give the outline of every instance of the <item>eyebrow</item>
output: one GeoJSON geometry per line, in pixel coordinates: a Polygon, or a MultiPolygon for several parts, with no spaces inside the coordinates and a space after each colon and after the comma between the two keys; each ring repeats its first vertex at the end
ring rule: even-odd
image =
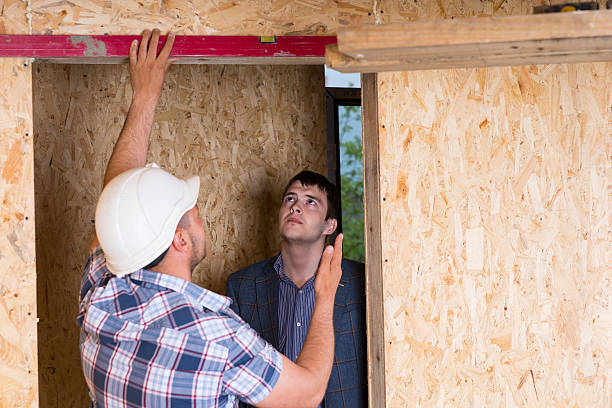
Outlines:
{"type": "MultiPolygon", "coordinates": [[[[306,197],[311,199],[315,201],[320,204],[322,202],[320,198],[319,197],[308,194],[305,194],[306,197]]],[[[285,193],[284,198],[291,195],[291,196],[295,196],[299,195],[297,193],[292,191],[289,191],[285,193]]]]}
{"type": "Polygon", "coordinates": [[[308,194],[306,194],[306,198],[307,197],[319,203],[321,202],[321,199],[319,197],[310,195],[308,194]]]}

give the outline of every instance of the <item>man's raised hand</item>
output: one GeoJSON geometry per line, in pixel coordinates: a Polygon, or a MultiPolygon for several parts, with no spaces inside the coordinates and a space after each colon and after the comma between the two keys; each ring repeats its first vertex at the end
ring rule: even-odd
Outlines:
{"type": "Polygon", "coordinates": [[[343,234],[338,234],[333,247],[329,246],[326,247],[323,253],[317,273],[317,276],[314,283],[315,289],[315,296],[327,298],[328,297],[334,298],[335,296],[342,273],[341,267],[342,255],[342,248],[343,234]]]}
{"type": "Polygon", "coordinates": [[[169,34],[166,42],[158,56],[157,51],[160,32],[156,29],[152,31],[144,30],[140,43],[135,39],[130,46],[129,59],[129,65],[133,94],[131,103],[125,123],[107,166],[104,181],[104,185],[121,173],[132,168],[142,167],[146,165],[147,152],[157,103],[162,90],[165,72],[168,67],[174,60],[169,58],[175,36],[169,34]]]}
{"type": "Polygon", "coordinates": [[[173,63],[176,59],[168,59],[174,42],[174,34],[170,33],[158,56],[157,51],[160,33],[159,29],[154,29],[152,33],[150,30],[144,30],[140,42],[134,40],[131,44],[129,54],[131,83],[133,90],[133,100],[141,100],[146,103],[152,103],[156,104],[162,89],[165,73],[169,65],[173,63]]]}

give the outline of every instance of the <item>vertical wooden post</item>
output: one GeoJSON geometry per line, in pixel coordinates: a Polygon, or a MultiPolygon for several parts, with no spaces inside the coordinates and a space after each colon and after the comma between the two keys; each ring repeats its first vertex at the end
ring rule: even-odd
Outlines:
{"type": "Polygon", "coordinates": [[[381,216],[379,186],[379,171],[380,165],[378,127],[378,107],[377,74],[363,74],[361,79],[362,85],[362,105],[364,192],[365,237],[366,257],[366,289],[367,325],[368,341],[367,345],[368,359],[368,377],[369,407],[385,407],[385,387],[384,328],[381,232],[381,216]]]}
{"type": "Polygon", "coordinates": [[[33,155],[31,65],[29,61],[22,58],[0,59],[0,75],[3,85],[0,101],[0,309],[0,398],[0,407],[38,407],[36,297],[33,155]]]}

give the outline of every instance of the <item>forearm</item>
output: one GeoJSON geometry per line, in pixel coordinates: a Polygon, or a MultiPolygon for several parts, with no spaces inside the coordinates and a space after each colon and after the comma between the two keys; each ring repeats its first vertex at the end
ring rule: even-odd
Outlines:
{"type": "Polygon", "coordinates": [[[334,248],[328,247],[323,253],[315,281],[315,303],[305,343],[295,364],[283,355],[283,367],[280,377],[273,389],[267,397],[255,405],[263,408],[290,407],[313,407],[320,403],[325,392],[332,366],[334,354],[334,339],[333,318],[334,300],[341,274],[342,244],[343,234],[339,234],[335,242],[334,248]]]}
{"type": "Polygon", "coordinates": [[[146,164],[146,159],[157,100],[152,100],[140,99],[134,96],[125,123],[118,140],[116,143],[107,167],[104,179],[104,185],[119,174],[130,169],[142,167],[146,164]]]}
{"type": "Polygon", "coordinates": [[[333,306],[333,298],[316,299],[310,323],[308,333],[304,345],[298,358],[296,364],[308,371],[311,380],[306,384],[316,396],[315,400],[320,401],[324,394],[329,378],[333,361],[334,351],[333,306]]]}
{"type": "Polygon", "coordinates": [[[160,32],[156,28],[152,33],[148,30],[144,31],[139,45],[135,39],[131,44],[129,54],[129,61],[130,76],[133,92],[132,100],[125,123],[107,166],[104,181],[104,186],[117,175],[129,169],[143,167],[146,163],[146,158],[155,110],[162,88],[166,69],[174,61],[169,56],[175,37],[170,33],[158,56],[157,51],[160,32]]]}
{"type": "Polygon", "coordinates": [[[269,395],[255,406],[262,408],[275,408],[279,407],[310,408],[317,406],[323,398],[326,389],[333,360],[334,339],[332,319],[333,315],[333,299],[316,299],[306,340],[296,363],[283,356],[283,367],[280,378],[269,395]]]}

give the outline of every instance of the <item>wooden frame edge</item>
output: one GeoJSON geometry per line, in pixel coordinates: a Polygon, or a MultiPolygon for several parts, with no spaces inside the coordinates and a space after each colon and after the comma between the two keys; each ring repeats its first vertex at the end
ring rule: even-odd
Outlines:
{"type": "Polygon", "coordinates": [[[380,168],[378,122],[377,73],[362,74],[361,78],[362,88],[362,125],[363,151],[365,236],[366,258],[366,309],[367,331],[368,379],[369,408],[375,408],[384,407],[386,403],[384,341],[384,314],[382,266],[381,215],[379,178],[380,168]]]}

